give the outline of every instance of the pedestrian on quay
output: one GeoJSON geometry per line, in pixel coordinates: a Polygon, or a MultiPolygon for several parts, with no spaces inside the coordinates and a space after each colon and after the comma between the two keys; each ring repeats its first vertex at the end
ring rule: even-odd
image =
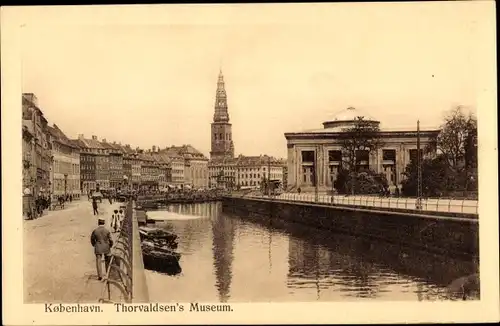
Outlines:
{"type": "Polygon", "coordinates": [[[124,212],[121,208],[119,211],[119,227],[121,231],[123,224],[123,222],[125,217],[124,212]]]}
{"type": "Polygon", "coordinates": [[[108,196],[109,203],[112,204],[112,197],[110,193],[108,196]]]}
{"type": "Polygon", "coordinates": [[[99,214],[98,211],[98,207],[96,198],[95,197],[92,199],[93,213],[94,215],[98,215],[99,214]]]}
{"type": "Polygon", "coordinates": [[[94,248],[94,252],[96,257],[96,266],[98,279],[102,280],[104,275],[108,269],[110,263],[111,255],[110,255],[113,242],[110,231],[105,228],[105,220],[102,218],[98,218],[98,226],[91,234],[91,243],[94,248]],[[102,268],[103,262],[105,266],[104,274],[102,268]]]}
{"type": "Polygon", "coordinates": [[[115,234],[117,231],[120,218],[119,212],[116,208],[114,211],[114,214],[112,214],[111,224],[111,228],[114,230],[115,234]]]}

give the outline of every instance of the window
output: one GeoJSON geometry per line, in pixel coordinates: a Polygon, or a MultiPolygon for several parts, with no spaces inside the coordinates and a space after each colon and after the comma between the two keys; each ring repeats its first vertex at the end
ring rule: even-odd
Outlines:
{"type": "Polygon", "coordinates": [[[395,162],[396,160],[396,150],[390,149],[385,149],[382,151],[383,157],[383,161],[390,161],[395,162]]]}
{"type": "Polygon", "coordinates": [[[342,159],[342,152],[339,150],[329,150],[328,152],[329,162],[340,162],[342,159]]]}
{"type": "Polygon", "coordinates": [[[302,162],[313,163],[314,163],[315,159],[315,152],[313,151],[302,151],[302,162]]]}

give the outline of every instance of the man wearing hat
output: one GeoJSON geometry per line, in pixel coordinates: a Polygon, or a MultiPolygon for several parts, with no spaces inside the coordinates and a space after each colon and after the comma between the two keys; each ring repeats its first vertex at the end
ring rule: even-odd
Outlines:
{"type": "Polygon", "coordinates": [[[109,268],[111,247],[113,246],[113,241],[110,233],[105,227],[105,220],[102,218],[98,218],[98,228],[94,229],[91,235],[91,243],[94,248],[94,250],[96,257],[96,265],[98,277],[99,280],[102,280],[103,276],[102,266],[104,261],[105,265],[105,269],[104,274],[107,270],[109,268]]]}

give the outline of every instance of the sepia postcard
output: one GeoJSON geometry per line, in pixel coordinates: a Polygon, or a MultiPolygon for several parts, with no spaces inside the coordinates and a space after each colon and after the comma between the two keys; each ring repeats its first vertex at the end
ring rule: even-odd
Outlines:
{"type": "Polygon", "coordinates": [[[498,177],[495,8],[493,1],[449,1],[445,2],[76,6],[1,7],[2,83],[2,306],[5,325],[274,324],[339,324],[475,322],[499,321],[498,177]]]}

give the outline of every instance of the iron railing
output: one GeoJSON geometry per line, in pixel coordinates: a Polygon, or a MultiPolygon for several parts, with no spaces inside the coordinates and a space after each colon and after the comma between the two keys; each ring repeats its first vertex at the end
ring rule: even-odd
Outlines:
{"type": "MultiPolygon", "coordinates": [[[[356,206],[354,207],[375,208],[397,209],[406,210],[417,210],[417,198],[390,197],[386,197],[363,195],[355,196],[351,195],[347,196],[337,195],[319,195],[316,201],[315,194],[284,193],[279,195],[266,196],[268,195],[254,194],[246,194],[240,197],[248,197],[270,199],[284,201],[315,203],[333,205],[356,206]]],[[[468,214],[478,214],[478,200],[456,199],[424,198],[421,201],[422,207],[419,211],[436,212],[459,213],[468,214]]]]}
{"type": "Polygon", "coordinates": [[[114,242],[111,252],[111,257],[109,265],[107,269],[101,294],[100,303],[105,303],[124,302],[128,303],[132,302],[132,293],[133,268],[132,261],[132,239],[133,229],[132,220],[133,206],[132,201],[127,203],[125,211],[125,217],[118,236],[114,242]]]}

